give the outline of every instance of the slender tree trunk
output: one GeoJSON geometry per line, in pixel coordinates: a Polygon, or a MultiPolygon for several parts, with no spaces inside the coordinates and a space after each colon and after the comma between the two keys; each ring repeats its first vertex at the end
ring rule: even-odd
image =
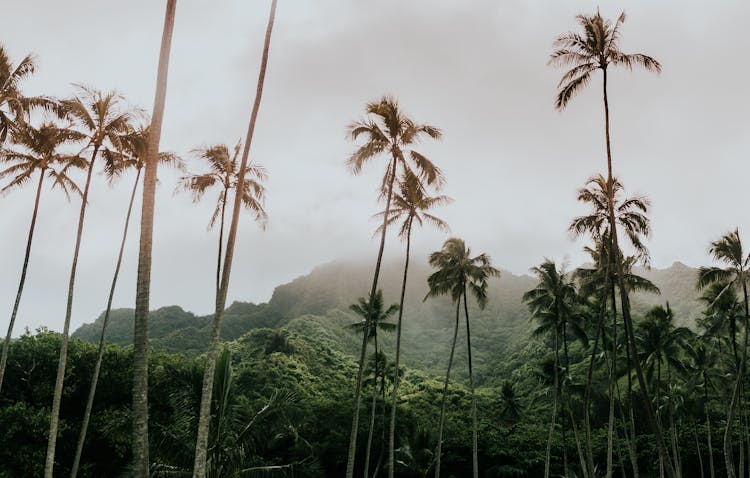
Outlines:
{"type": "Polygon", "coordinates": [[[477,408],[476,397],[473,378],[470,325],[468,309],[466,285],[464,283],[463,298],[467,336],[467,348],[469,375],[470,392],[472,400],[472,446],[473,468],[473,478],[478,478],[479,473],[478,452],[478,436],[477,413],[477,408]]]}
{"type": "Polygon", "coordinates": [[[397,325],[395,361],[395,369],[391,405],[389,434],[388,451],[388,478],[394,478],[394,464],[395,434],[396,414],[399,382],[400,350],[401,343],[402,325],[404,306],[410,254],[410,241],[412,222],[411,216],[407,227],[406,246],[406,252],[399,307],[399,313],[397,325]]]}
{"type": "MultiPolygon", "coordinates": [[[[584,419],[586,448],[587,470],[588,477],[594,477],[593,449],[591,439],[590,410],[590,400],[595,360],[598,349],[598,344],[603,334],[603,323],[606,311],[606,295],[603,295],[600,308],[599,321],[597,325],[594,345],[590,356],[584,398],[584,419]]],[[[605,290],[609,289],[605,281],[605,290]]],[[[609,273],[604,276],[609,278],[609,273]]],[[[605,278],[606,282],[610,279],[605,278]]]]}
{"type": "Polygon", "coordinates": [[[94,148],[88,168],[79,216],[76,239],[70,275],[65,320],[61,340],[61,344],[50,419],[50,425],[45,465],[45,478],[52,478],[54,465],[56,444],[59,422],[59,416],[67,358],[67,351],[69,330],[72,313],[75,280],[86,209],[92,173],[99,147],[98,143],[94,148]]]}
{"type": "Polygon", "coordinates": [[[639,478],[639,472],[637,452],[637,435],[635,425],[633,406],[633,400],[632,375],[631,375],[633,367],[632,361],[634,357],[631,353],[630,341],[625,340],[626,349],[627,371],[627,385],[628,387],[627,404],[629,420],[628,423],[630,435],[632,438],[628,443],[629,456],[633,472],[634,478],[639,478]]]}
{"type": "Polygon", "coordinates": [[[435,460],[436,460],[435,471],[435,478],[440,478],[443,430],[445,415],[446,402],[451,369],[452,367],[459,325],[460,313],[460,306],[461,300],[459,296],[456,311],[456,318],[453,337],[446,376],[444,384],[439,422],[437,448],[435,460]]]}
{"type": "MultiPolygon", "coordinates": [[[[240,211],[242,207],[242,193],[245,189],[245,179],[249,154],[261,101],[268,59],[271,36],[274,22],[277,0],[272,0],[265,36],[262,56],[255,97],[251,114],[236,186],[230,226],[227,240],[220,287],[217,295],[212,336],[206,356],[206,362],[203,379],[193,474],[193,478],[204,478],[206,474],[209,429],[211,416],[210,411],[216,362],[219,349],[220,332],[227,296],[238,227],[240,211]]],[[[367,333],[365,329],[365,341],[367,333]]]]}
{"type": "Polygon", "coordinates": [[[46,168],[41,168],[35,198],[31,221],[30,223],[24,259],[18,288],[8,329],[5,340],[3,344],[2,355],[0,359],[0,391],[2,387],[7,360],[8,353],[11,341],[11,338],[25,282],[29,262],[32,243],[38,211],[40,201],[40,197],[46,168]]]}
{"type": "Polygon", "coordinates": [[[678,450],[677,435],[677,428],[674,419],[674,407],[671,395],[671,367],[669,362],[667,359],[667,391],[668,409],[671,433],[671,441],[673,457],[673,461],[675,465],[675,472],[678,477],[681,478],[682,475],[680,458],[678,450]]]}
{"type": "Polygon", "coordinates": [[[709,462],[710,478],[715,478],[715,474],[713,454],[712,440],[711,423],[710,418],[708,412],[708,392],[707,388],[708,386],[705,371],[703,375],[704,379],[704,411],[707,429],[707,439],[709,462]]]}
{"type": "Polygon", "coordinates": [[[95,366],[82,422],[74,459],[71,471],[71,478],[76,478],[84,445],[94,400],[104,353],[106,332],[108,324],[115,290],[121,266],[128,230],[133,205],[142,169],[138,169],[133,187],[127,212],[121,242],[113,278],[111,285],[104,317],[95,366]]]}
{"type": "Polygon", "coordinates": [[[700,469],[700,474],[701,478],[705,478],[704,467],[703,459],[699,441],[698,433],[697,428],[697,423],[694,425],[696,425],[694,429],[694,435],[698,457],[700,469]]]}
{"type": "Polygon", "coordinates": [[[557,401],[559,381],[558,376],[558,351],[559,347],[558,340],[558,332],[556,327],[554,327],[554,344],[555,354],[553,380],[553,404],[545,456],[545,467],[544,478],[549,478],[550,474],[551,449],[557,410],[557,401]]]}
{"type": "Polygon", "coordinates": [[[134,334],[132,430],[133,444],[133,478],[149,478],[148,401],[148,323],[154,214],[159,145],[165,105],[170,51],[175,18],[176,0],[167,0],[159,60],[154,105],[148,141],[144,174],[142,207],[134,319],[134,334]]]}
{"type": "MultiPolygon", "coordinates": [[[[637,349],[635,345],[635,338],[631,316],[627,285],[624,277],[622,263],[619,259],[619,249],[614,211],[614,198],[613,189],[612,162],[609,121],[609,110],[607,92],[607,70],[603,69],[603,94],[605,113],[605,123],[608,175],[608,200],[611,248],[610,261],[614,262],[620,290],[623,321],[627,339],[631,344],[634,355],[637,356],[637,349]]],[[[668,461],[661,424],[657,422],[653,407],[648,397],[645,378],[639,360],[635,360],[636,372],[646,413],[647,419],[655,436],[658,453],[662,460],[667,463],[667,475],[671,478],[675,478],[674,470],[668,461]]]]}
{"type": "Polygon", "coordinates": [[[613,448],[614,432],[615,410],[615,383],[617,379],[616,374],[617,340],[617,314],[616,299],[614,281],[612,282],[610,291],[612,304],[612,347],[611,354],[612,354],[609,373],[609,404],[608,427],[607,445],[606,468],[606,477],[611,478],[613,471],[613,448]]]}
{"type": "MultiPolygon", "coordinates": [[[[660,410],[661,410],[660,404],[661,400],[661,357],[659,355],[657,365],[657,382],[655,390],[656,410],[656,417],[660,425],[662,421],[660,410]]],[[[660,477],[664,477],[664,466],[665,460],[660,456],[660,477]]]]}
{"type": "MultiPolygon", "coordinates": [[[[724,452],[728,478],[735,478],[736,475],[732,455],[732,446],[731,442],[732,428],[739,401],[740,403],[740,393],[744,375],[744,370],[747,357],[748,333],[749,328],[746,324],[745,331],[742,357],[739,362],[739,366],[727,417],[727,423],[724,436],[724,452]]],[[[743,276],[743,291],[745,314],[746,319],[750,316],[750,312],[748,304],[748,296],[746,284],[743,276]]]]}
{"type": "Polygon", "coordinates": [[[219,239],[217,260],[216,277],[216,297],[218,297],[221,283],[221,264],[222,260],[223,240],[224,233],[225,215],[226,206],[228,190],[225,186],[222,196],[221,216],[220,221],[220,230],[219,239]]]}
{"type": "MultiPolygon", "coordinates": [[[[585,464],[585,456],[582,452],[579,436],[578,428],[572,409],[572,403],[570,393],[566,385],[562,386],[565,391],[565,398],[568,410],[568,415],[576,444],[576,448],[581,467],[582,472],[585,478],[587,477],[587,472],[585,464]]],[[[569,363],[570,365],[567,335],[567,322],[563,322],[563,345],[565,365],[565,379],[563,384],[567,384],[570,379],[569,363]]]]}
{"type": "Polygon", "coordinates": [[[369,478],[370,462],[372,444],[374,432],[376,411],[377,399],[377,381],[379,369],[378,368],[378,352],[377,329],[377,323],[372,324],[374,335],[375,361],[374,372],[375,374],[373,383],[372,400],[370,424],[368,435],[366,450],[364,472],[364,477],[369,478]]]}
{"type": "MultiPolygon", "coordinates": [[[[573,429],[577,452],[579,459],[583,478],[588,478],[588,474],[587,465],[585,459],[585,455],[582,448],[580,438],[580,434],[575,426],[573,429]]],[[[571,408],[568,409],[570,422],[572,423],[576,422],[571,408]]]]}

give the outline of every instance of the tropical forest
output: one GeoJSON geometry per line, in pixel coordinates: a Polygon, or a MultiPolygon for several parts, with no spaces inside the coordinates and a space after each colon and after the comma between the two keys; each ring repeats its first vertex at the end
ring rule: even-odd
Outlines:
{"type": "Polygon", "coordinates": [[[4,10],[0,43],[0,321],[4,328],[0,354],[0,477],[75,477],[608,478],[750,478],[750,301],[750,232],[746,209],[748,134],[746,3],[719,3],[531,1],[428,2],[424,0],[361,2],[139,0],[130,5],[111,2],[33,2],[4,10]]]}

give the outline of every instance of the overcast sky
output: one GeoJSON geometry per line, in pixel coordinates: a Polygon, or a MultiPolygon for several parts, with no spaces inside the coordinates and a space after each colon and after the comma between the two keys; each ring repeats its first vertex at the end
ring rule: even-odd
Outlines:
{"type": "MultiPolygon", "coordinates": [[[[571,217],[585,212],[574,196],[587,177],[605,169],[600,77],[561,114],[552,107],[560,71],[545,65],[555,36],[576,27],[575,14],[594,12],[598,3],[580,0],[428,1],[279,0],[265,90],[252,152],[252,159],[268,167],[268,229],[262,233],[245,215],[241,226],[229,300],[268,301],[274,287],[334,259],[374,259],[377,247],[371,215],[379,210],[375,185],[384,168],[376,162],[355,178],[343,164],[355,146],[345,136],[346,123],[361,117],[364,104],[385,94],[395,95],[408,115],[443,128],[444,140],[421,145],[419,150],[443,168],[448,181],[444,191],[456,201],[438,212],[476,252],[489,252],[497,266],[521,274],[546,256],[576,264],[586,260],[566,230],[571,217]]],[[[646,193],[652,200],[653,235],[649,242],[654,265],[663,268],[678,260],[693,266],[707,263],[709,242],[735,226],[750,235],[747,186],[750,134],[746,21],[750,14],[750,1],[600,1],[602,14],[614,18],[624,7],[628,14],[620,47],[626,52],[646,52],[663,63],[664,73],[614,71],[609,84],[615,171],[631,193],[646,193]]],[[[131,104],[151,111],[165,2],[150,0],[121,1],[18,1],[0,16],[0,40],[15,61],[31,51],[38,56],[37,74],[23,85],[26,94],[71,95],[73,81],[123,93],[131,104]]],[[[188,152],[196,146],[236,142],[246,132],[270,1],[240,0],[214,2],[178,0],[161,149],[183,154],[196,173],[202,167],[188,152]]],[[[151,306],[178,304],[201,315],[212,311],[217,231],[207,231],[214,195],[196,206],[186,194],[173,195],[176,173],[162,169],[157,197],[151,306]]],[[[67,204],[59,191],[44,191],[29,274],[15,331],[42,325],[61,330],[79,203],[67,204]]],[[[133,176],[111,187],[98,174],[93,181],[78,272],[72,329],[95,318],[104,308],[133,176]]],[[[34,195],[30,188],[0,198],[0,314],[11,314],[34,195]]],[[[115,300],[116,307],[132,307],[134,299],[138,228],[136,215],[115,300]]],[[[439,248],[446,234],[417,230],[413,242],[417,257],[439,248]]],[[[402,257],[402,246],[393,239],[386,250],[386,260],[402,257]]]]}

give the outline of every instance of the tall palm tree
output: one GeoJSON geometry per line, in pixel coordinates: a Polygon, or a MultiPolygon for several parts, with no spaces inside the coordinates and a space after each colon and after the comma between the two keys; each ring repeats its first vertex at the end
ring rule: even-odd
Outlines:
{"type": "MultiPolygon", "coordinates": [[[[62,128],[52,123],[45,123],[36,128],[28,124],[14,129],[11,140],[22,149],[0,149],[0,162],[9,165],[0,171],[0,179],[10,177],[9,183],[0,189],[0,193],[6,193],[27,184],[38,171],[38,179],[19,284],[0,360],[0,390],[2,386],[10,342],[22,295],[29,263],[32,244],[43,185],[46,176],[53,181],[52,187],[59,186],[68,198],[71,191],[80,196],[81,191],[68,175],[69,169],[84,167],[86,162],[77,155],[69,155],[58,150],[70,142],[83,140],[82,134],[67,128],[62,128]]],[[[0,58],[2,53],[0,48],[0,58]]]]}
{"type": "Polygon", "coordinates": [[[397,397],[399,382],[398,369],[399,371],[402,325],[405,296],[410,256],[411,234],[413,225],[421,226],[426,222],[440,230],[447,231],[448,227],[447,223],[439,218],[427,212],[434,207],[447,204],[452,200],[448,197],[443,195],[433,196],[429,195],[419,177],[408,171],[403,174],[398,186],[400,191],[393,193],[393,206],[390,212],[391,217],[387,222],[387,226],[397,221],[402,221],[398,236],[406,240],[406,251],[397,325],[393,388],[392,392],[388,450],[388,472],[389,478],[393,478],[395,470],[394,464],[395,432],[397,397]]]}
{"type": "Polygon", "coordinates": [[[429,291],[425,299],[450,293],[452,301],[457,305],[454,333],[442,399],[436,460],[436,478],[439,478],[442,443],[442,435],[447,391],[458,330],[461,300],[463,300],[467,334],[467,345],[470,391],[472,399],[472,421],[473,477],[478,478],[478,444],[476,398],[474,390],[472,363],[470,326],[467,302],[467,290],[471,291],[481,309],[485,308],[487,301],[487,289],[490,278],[500,276],[500,271],[492,266],[490,258],[486,253],[471,258],[471,251],[462,239],[450,238],[443,245],[442,249],[431,254],[429,258],[430,265],[438,270],[428,277],[429,291]]]}
{"type": "MultiPolygon", "coordinates": [[[[649,71],[661,72],[661,65],[656,59],[642,53],[626,54],[619,49],[620,30],[626,18],[623,12],[614,23],[603,18],[598,11],[595,15],[587,15],[579,14],[576,18],[584,33],[569,32],[558,37],[554,43],[555,50],[550,57],[549,64],[556,66],[571,67],[560,80],[555,105],[558,110],[564,110],[571,99],[587,85],[597,70],[602,70],[602,88],[605,118],[605,134],[607,158],[608,211],[610,227],[611,250],[619,251],[614,201],[614,186],[610,137],[610,118],[607,87],[608,70],[610,66],[614,67],[621,66],[631,70],[637,65],[649,71]]],[[[623,320],[627,340],[630,347],[634,347],[635,343],[628,292],[622,271],[622,264],[613,255],[611,269],[618,274],[623,320]]],[[[646,393],[645,382],[640,365],[636,360],[636,372],[640,386],[648,421],[656,436],[658,452],[663,459],[668,460],[661,427],[657,421],[654,411],[646,393]]],[[[670,478],[674,478],[674,470],[668,462],[667,471],[670,478]]]]}
{"type": "Polygon", "coordinates": [[[99,151],[106,147],[121,149],[121,135],[127,132],[131,121],[131,114],[122,110],[122,98],[114,92],[105,93],[78,85],[78,96],[61,102],[63,110],[75,121],[88,142],[87,148],[91,148],[91,156],[88,161],[86,178],[83,191],[69,281],[65,320],[62,335],[61,345],[50,420],[50,429],[45,466],[45,478],[52,478],[58,427],[60,406],[67,359],[67,346],[74,294],[74,288],[79,254],[92,174],[99,151]]]}
{"type": "Polygon", "coordinates": [[[685,350],[690,361],[690,365],[688,368],[698,380],[703,393],[703,412],[706,425],[709,462],[710,477],[715,478],[715,471],[713,455],[713,450],[711,430],[711,420],[709,414],[709,390],[715,387],[713,378],[717,373],[715,372],[717,361],[714,351],[705,341],[705,336],[695,336],[693,341],[687,344],[685,350]]]}
{"type": "MultiPolygon", "coordinates": [[[[200,174],[190,174],[181,178],[178,187],[192,193],[194,202],[199,202],[207,190],[215,186],[220,187],[220,193],[213,213],[209,222],[209,230],[219,219],[219,241],[216,274],[216,292],[218,293],[220,282],[226,206],[229,192],[237,187],[239,170],[238,157],[242,143],[238,143],[233,149],[232,154],[226,145],[222,144],[199,148],[193,150],[200,158],[208,163],[211,172],[200,174]]],[[[254,214],[254,219],[263,226],[267,218],[266,212],[263,206],[265,191],[262,181],[267,180],[267,174],[264,166],[252,164],[246,168],[244,182],[244,191],[242,195],[242,203],[244,207],[254,214]]]]}
{"type": "MultiPolygon", "coordinates": [[[[699,268],[697,286],[700,290],[714,283],[724,283],[724,290],[717,295],[717,300],[724,294],[731,293],[735,290],[741,291],[744,308],[745,330],[741,357],[737,364],[737,374],[727,414],[727,423],[724,436],[724,452],[728,476],[732,478],[736,477],[732,455],[731,439],[732,429],[742,394],[742,385],[746,367],[748,340],[748,326],[747,321],[750,316],[747,287],[749,277],[750,255],[744,251],[738,229],[735,229],[712,243],[709,251],[715,260],[725,264],[724,268],[713,266],[699,268]]],[[[736,329],[736,325],[732,325],[732,336],[736,329]]],[[[736,351],[735,338],[731,337],[736,351]]],[[[735,360],[737,360],[737,355],[735,351],[735,360]]]]}
{"type": "Polygon", "coordinates": [[[154,102],[145,160],[142,201],[134,321],[134,336],[132,428],[133,446],[133,477],[138,478],[149,478],[148,402],[148,323],[154,211],[159,148],[163,118],[165,107],[169,59],[175,18],[176,0],[167,0],[159,58],[154,102]]]}
{"type": "MultiPolygon", "coordinates": [[[[378,368],[379,364],[378,330],[390,332],[396,330],[396,325],[388,321],[399,309],[398,304],[391,304],[385,311],[382,290],[378,289],[375,297],[368,300],[360,298],[357,303],[351,305],[350,309],[361,317],[360,321],[348,326],[352,330],[366,335],[368,342],[373,340],[375,349],[374,373],[376,382],[380,372],[378,368]]],[[[374,382],[372,396],[371,416],[366,449],[364,472],[365,478],[369,477],[371,449],[374,431],[376,408],[377,386],[374,382]]]]}
{"type": "Polygon", "coordinates": [[[577,319],[579,315],[576,310],[579,300],[574,283],[563,269],[559,269],[553,261],[547,259],[541,264],[531,269],[534,274],[539,280],[537,286],[524,294],[522,300],[528,304],[532,314],[532,318],[538,322],[538,326],[534,331],[534,335],[552,334],[554,346],[553,383],[553,404],[546,451],[545,464],[545,478],[549,477],[551,447],[557,412],[560,383],[558,372],[561,365],[559,357],[560,339],[562,338],[564,348],[565,364],[563,369],[566,376],[565,381],[569,381],[569,364],[567,340],[569,326],[577,336],[586,336],[577,319]]]}
{"type": "MultiPolygon", "coordinates": [[[[88,428],[103,358],[106,341],[106,333],[109,322],[113,299],[116,288],[123,257],[134,199],[145,162],[149,131],[146,125],[130,131],[121,137],[121,143],[122,151],[106,149],[102,153],[105,159],[105,175],[110,183],[121,177],[127,170],[134,169],[136,173],[125,218],[124,226],[114,273],[109,292],[92,379],[82,421],[74,459],[71,471],[71,478],[76,478],[88,428]]],[[[173,153],[164,152],[159,154],[159,163],[173,166],[181,170],[183,167],[181,158],[173,153]]]]}
{"type": "Polygon", "coordinates": [[[25,96],[21,91],[21,83],[35,72],[36,65],[33,55],[26,55],[18,64],[13,65],[3,45],[0,45],[0,147],[4,144],[10,132],[17,127],[23,127],[26,123],[26,117],[31,109],[35,109],[56,112],[57,104],[53,99],[42,96],[34,97],[25,96]]]}
{"type": "Polygon", "coordinates": [[[212,397],[212,388],[215,363],[219,348],[220,332],[227,296],[239,221],[239,214],[245,200],[244,194],[248,167],[248,159],[261,101],[267,66],[271,37],[275,16],[277,0],[272,0],[266,31],[255,97],[251,113],[242,156],[238,172],[230,227],[226,244],[225,257],[222,268],[222,276],[219,291],[217,295],[212,334],[206,357],[206,365],[202,390],[193,473],[194,478],[204,478],[206,474],[206,466],[210,420],[210,408],[212,397]]]}
{"type": "MultiPolygon", "coordinates": [[[[438,128],[430,125],[417,123],[402,112],[395,98],[385,96],[379,100],[368,103],[365,108],[367,118],[351,123],[348,128],[348,132],[354,142],[363,135],[366,139],[347,160],[347,165],[352,174],[359,174],[365,164],[382,155],[388,158],[386,170],[381,183],[380,191],[386,202],[381,233],[379,249],[369,297],[373,297],[377,289],[394,186],[398,173],[408,171],[417,176],[428,186],[440,187],[444,180],[441,170],[426,157],[411,148],[425,136],[438,140],[442,134],[438,128]]],[[[353,478],[359,417],[364,360],[367,343],[363,340],[355,388],[353,416],[349,442],[346,473],[346,478],[353,478]]]]}

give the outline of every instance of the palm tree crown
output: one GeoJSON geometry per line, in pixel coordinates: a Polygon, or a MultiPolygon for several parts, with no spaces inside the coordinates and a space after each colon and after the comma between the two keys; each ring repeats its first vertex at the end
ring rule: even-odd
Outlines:
{"type": "Polygon", "coordinates": [[[471,290],[481,309],[487,304],[487,290],[489,278],[500,276],[500,271],[491,265],[490,257],[485,253],[471,258],[471,250],[467,248],[463,240],[458,238],[450,238],[444,244],[440,251],[433,252],[429,257],[429,264],[438,270],[428,277],[429,291],[426,298],[442,295],[449,293],[454,303],[459,300],[466,289],[471,290]]]}
{"type": "Polygon", "coordinates": [[[586,15],[580,14],[576,17],[584,33],[568,32],[558,37],[552,45],[557,49],[550,55],[549,64],[556,66],[571,67],[563,76],[558,85],[558,94],[556,98],[555,107],[560,110],[564,109],[572,98],[589,83],[592,75],[595,71],[600,69],[606,71],[609,66],[623,66],[631,70],[636,66],[640,66],[649,71],[661,72],[661,66],[659,62],[651,57],[642,53],[627,54],[622,52],[619,45],[621,27],[627,17],[623,11],[614,24],[609,20],[605,20],[598,11],[595,15],[586,15]]]}

